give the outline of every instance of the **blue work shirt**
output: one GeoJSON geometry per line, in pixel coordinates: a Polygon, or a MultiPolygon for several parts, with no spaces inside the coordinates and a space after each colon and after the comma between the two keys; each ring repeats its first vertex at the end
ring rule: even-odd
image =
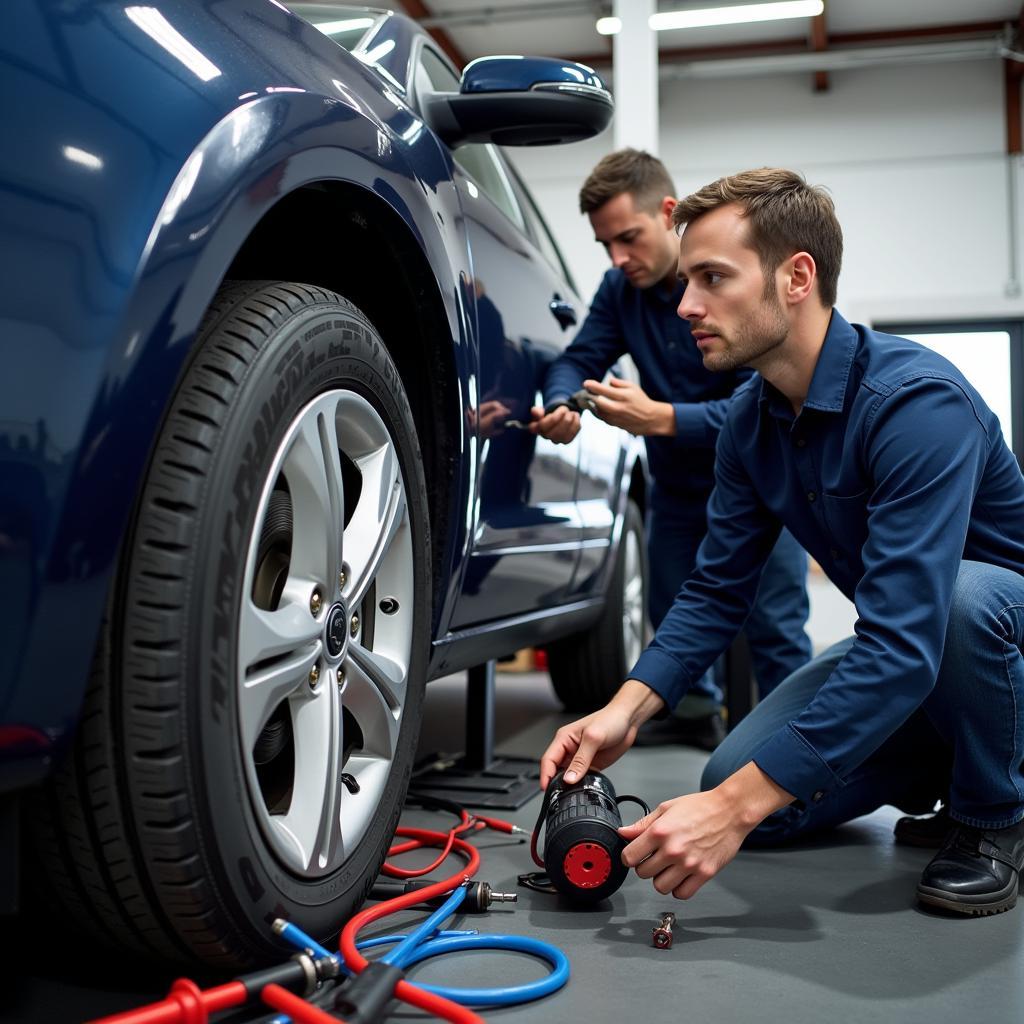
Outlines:
{"type": "Polygon", "coordinates": [[[783,523],[857,608],[856,640],[812,702],[757,750],[753,761],[785,790],[804,801],[816,801],[838,785],[917,709],[934,685],[941,660],[953,586],[963,558],[1024,572],[1024,478],[1002,435],[998,419],[960,372],[943,357],[913,342],[848,324],[835,310],[800,415],[780,392],[765,381],[736,395],[718,441],[715,488],[708,505],[709,527],[693,572],[630,676],[649,685],[672,707],[730,642],[751,608],[763,565],[783,523]]]}
{"type": "Polygon", "coordinates": [[[645,437],[650,473],[661,496],[698,497],[703,504],[713,487],[714,447],[732,395],[739,384],[753,374],[747,369],[722,374],[706,370],[687,323],[676,314],[684,290],[681,283],[670,293],[660,284],[644,290],[632,286],[621,269],[607,270],[591,304],[590,313],[570,346],[550,367],[544,385],[544,404],[568,397],[582,387],[583,379],[601,379],[618,358],[628,353],[636,364],[643,390],[654,400],[671,403],[675,411],[676,436],[645,437]]]}

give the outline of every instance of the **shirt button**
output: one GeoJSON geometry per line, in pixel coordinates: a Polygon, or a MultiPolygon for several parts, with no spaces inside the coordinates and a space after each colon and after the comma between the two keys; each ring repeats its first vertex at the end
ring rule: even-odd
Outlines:
{"type": "Polygon", "coordinates": [[[823,798],[825,794],[823,790],[818,790],[813,794],[812,799],[814,803],[820,802],[823,798]]]}
{"type": "Polygon", "coordinates": [[[809,491],[807,494],[807,498],[809,502],[814,502],[816,499],[816,493],[813,491],[809,491]]]}
{"type": "Polygon", "coordinates": [[[837,560],[840,556],[840,552],[835,547],[829,549],[829,554],[833,560],[837,560]]]}
{"type": "Polygon", "coordinates": [[[796,446],[803,449],[806,445],[806,439],[801,437],[796,440],[796,446]]]}

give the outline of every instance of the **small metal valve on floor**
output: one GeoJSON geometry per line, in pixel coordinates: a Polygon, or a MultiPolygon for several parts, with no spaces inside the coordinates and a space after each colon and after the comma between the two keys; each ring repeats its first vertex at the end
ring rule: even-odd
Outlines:
{"type": "Polygon", "coordinates": [[[653,947],[660,949],[668,949],[672,947],[673,941],[673,936],[672,927],[675,922],[675,914],[670,912],[663,915],[658,926],[652,928],[652,938],[651,943],[653,947]]]}

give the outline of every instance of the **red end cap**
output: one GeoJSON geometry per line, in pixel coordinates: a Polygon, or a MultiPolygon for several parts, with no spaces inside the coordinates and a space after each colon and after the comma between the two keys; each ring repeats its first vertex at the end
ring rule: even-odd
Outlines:
{"type": "Polygon", "coordinates": [[[608,851],[601,845],[591,842],[582,842],[571,847],[564,857],[563,866],[566,878],[575,886],[582,889],[596,888],[605,882],[611,874],[612,864],[608,851]]]}

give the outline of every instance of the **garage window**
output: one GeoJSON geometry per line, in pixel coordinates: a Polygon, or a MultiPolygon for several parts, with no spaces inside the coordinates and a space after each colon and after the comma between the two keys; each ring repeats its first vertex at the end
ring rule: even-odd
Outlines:
{"type": "Polygon", "coordinates": [[[1000,421],[1006,441],[1020,463],[1024,464],[1024,330],[1021,322],[978,322],[919,324],[895,324],[877,325],[875,329],[909,338],[934,350],[954,364],[978,391],[1000,421]]]}

